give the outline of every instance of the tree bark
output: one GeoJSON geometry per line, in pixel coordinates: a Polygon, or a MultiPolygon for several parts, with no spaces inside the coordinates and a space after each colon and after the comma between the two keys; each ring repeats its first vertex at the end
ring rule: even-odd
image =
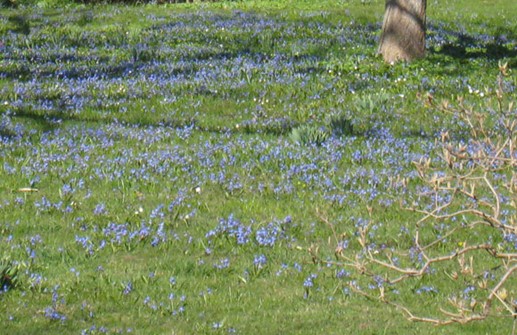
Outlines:
{"type": "Polygon", "coordinates": [[[391,63],[399,61],[410,61],[414,59],[425,57],[426,8],[426,0],[386,0],[386,5],[381,37],[378,51],[383,57],[386,62],[391,63]]]}

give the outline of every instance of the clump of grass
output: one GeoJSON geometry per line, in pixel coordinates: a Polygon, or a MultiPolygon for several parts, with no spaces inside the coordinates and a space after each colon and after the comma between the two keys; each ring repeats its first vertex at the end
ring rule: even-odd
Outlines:
{"type": "Polygon", "coordinates": [[[354,100],[353,105],[355,109],[368,115],[372,115],[386,111],[386,106],[388,106],[390,97],[388,93],[382,92],[372,94],[367,94],[357,98],[354,100]]]}
{"type": "Polygon", "coordinates": [[[332,136],[339,137],[353,135],[353,127],[352,120],[349,118],[341,115],[331,116],[327,126],[323,126],[315,124],[306,124],[293,128],[290,134],[290,138],[293,142],[304,145],[313,145],[320,146],[332,136]]]}
{"type": "Polygon", "coordinates": [[[351,119],[344,116],[337,115],[331,117],[329,123],[330,128],[333,135],[338,137],[345,136],[349,136],[353,134],[353,126],[352,121],[351,119]]]}
{"type": "Polygon", "coordinates": [[[321,126],[313,125],[303,125],[292,129],[290,136],[291,140],[297,143],[304,145],[314,145],[319,146],[323,144],[330,136],[330,135],[326,128],[321,126]]]}
{"type": "Polygon", "coordinates": [[[6,292],[16,287],[18,280],[18,268],[10,261],[0,261],[0,292],[6,292]]]}

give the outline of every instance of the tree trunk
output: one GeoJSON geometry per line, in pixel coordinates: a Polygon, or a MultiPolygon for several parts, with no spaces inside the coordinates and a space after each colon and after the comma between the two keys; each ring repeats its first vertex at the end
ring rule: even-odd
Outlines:
{"type": "Polygon", "coordinates": [[[401,60],[406,61],[410,61],[417,58],[421,58],[425,56],[426,7],[426,0],[386,0],[385,12],[379,48],[378,52],[382,55],[385,61],[389,63],[393,63],[401,60]]]}

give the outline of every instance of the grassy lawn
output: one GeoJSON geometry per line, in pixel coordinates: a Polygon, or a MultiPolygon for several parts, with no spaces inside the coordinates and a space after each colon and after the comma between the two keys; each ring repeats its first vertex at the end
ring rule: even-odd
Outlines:
{"type": "MultiPolygon", "coordinates": [[[[0,9],[0,290],[0,323],[6,334],[511,334],[513,323],[500,305],[494,306],[494,315],[482,322],[440,327],[407,321],[399,310],[350,290],[351,283],[369,286],[369,281],[335,257],[336,246],[351,243],[345,253],[352,255],[361,250],[356,241],[365,222],[371,224],[370,236],[404,255],[411,251],[411,231],[422,216],[403,208],[433,204],[419,194],[424,188],[413,163],[427,157],[439,168],[443,166],[440,137],[446,130],[457,143],[469,142],[464,122],[438,108],[443,99],[457,107],[460,96],[465,106],[492,118],[501,102],[507,106],[516,92],[517,77],[511,70],[501,83],[505,96],[498,97],[499,66],[507,62],[510,69],[517,67],[517,5],[514,0],[435,1],[428,3],[427,58],[410,64],[385,65],[375,53],[385,1],[258,1],[122,6],[112,5],[0,9]],[[308,250],[317,250],[323,261],[316,261],[308,250]]],[[[396,300],[421,316],[440,316],[439,311],[457,291],[472,299],[466,289],[477,283],[447,280],[455,265],[444,265],[421,279],[414,278],[395,290],[396,300]]],[[[446,242],[453,246],[466,240],[486,241],[508,247],[501,234],[468,231],[446,242]]],[[[480,258],[490,286],[501,273],[489,258],[480,258]]],[[[437,222],[430,234],[436,237],[455,222],[437,222]]],[[[509,299],[517,299],[515,274],[508,284],[509,299]]],[[[509,207],[507,217],[515,217],[515,207],[509,207]]]]}

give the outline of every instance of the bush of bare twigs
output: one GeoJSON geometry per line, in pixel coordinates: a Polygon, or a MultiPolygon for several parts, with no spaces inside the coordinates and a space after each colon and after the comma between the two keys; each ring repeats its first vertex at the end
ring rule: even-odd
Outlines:
{"type": "MultiPolygon", "coordinates": [[[[513,331],[516,332],[517,305],[517,107],[505,96],[504,79],[509,70],[506,65],[501,65],[495,97],[498,105],[489,112],[476,111],[461,99],[454,103],[444,102],[433,106],[445,113],[450,113],[467,127],[465,134],[459,138],[446,132],[442,132],[441,141],[443,151],[439,160],[424,159],[414,164],[424,185],[414,204],[407,209],[420,215],[420,219],[413,225],[403,228],[396,242],[382,239],[378,234],[369,234],[376,223],[372,221],[359,227],[356,249],[351,246],[336,248],[337,262],[331,262],[353,270],[356,275],[348,284],[352,291],[395,307],[404,313],[409,320],[444,325],[485,319],[490,316],[501,316],[514,320],[513,331]],[[436,311],[421,315],[410,307],[408,293],[415,299],[432,299],[440,301],[436,311]]],[[[315,259],[319,259],[316,249],[309,249],[315,259]]]]}

